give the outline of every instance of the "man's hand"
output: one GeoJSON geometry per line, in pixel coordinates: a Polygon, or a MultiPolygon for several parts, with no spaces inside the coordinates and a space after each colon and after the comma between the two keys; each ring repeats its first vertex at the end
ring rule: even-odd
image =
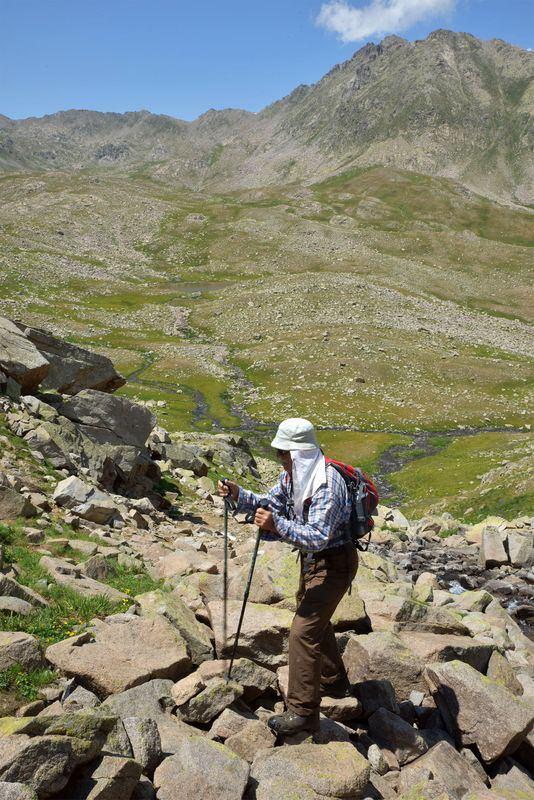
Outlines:
{"type": "Polygon", "coordinates": [[[254,523],[263,531],[276,532],[272,512],[262,508],[258,508],[255,513],[254,523]]]}
{"type": "Polygon", "coordinates": [[[239,486],[237,483],[227,480],[223,483],[222,481],[218,481],[217,489],[219,496],[226,497],[230,496],[233,501],[237,502],[239,494],[239,486]]]}

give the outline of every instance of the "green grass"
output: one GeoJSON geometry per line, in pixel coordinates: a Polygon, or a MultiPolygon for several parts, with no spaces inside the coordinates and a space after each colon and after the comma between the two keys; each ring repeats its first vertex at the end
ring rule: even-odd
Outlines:
{"type": "Polygon", "coordinates": [[[509,518],[531,511],[534,506],[534,479],[528,477],[527,464],[531,455],[532,435],[527,433],[491,432],[459,437],[452,440],[436,454],[409,463],[401,470],[388,477],[404,499],[402,505],[411,516],[423,515],[431,506],[438,504],[458,518],[473,522],[478,521],[491,514],[497,514],[509,518]],[[505,473],[501,480],[498,475],[493,482],[483,484],[481,480],[485,473],[501,465],[503,461],[525,463],[525,469],[517,473],[505,473]]]}
{"type": "Polygon", "coordinates": [[[21,700],[28,702],[36,700],[39,695],[39,690],[53,682],[58,677],[54,672],[46,668],[27,670],[19,665],[14,665],[0,673],[0,692],[15,692],[21,700]]]}
{"type": "Polygon", "coordinates": [[[2,616],[0,620],[0,629],[7,631],[22,631],[36,636],[44,647],[63,640],[80,632],[92,619],[97,617],[102,618],[106,616],[124,611],[128,608],[130,601],[114,602],[103,596],[95,597],[83,597],[73,590],[65,586],[52,585],[45,594],[52,604],[48,607],[38,608],[27,616],[12,614],[2,616]]]}
{"type": "Polygon", "coordinates": [[[371,475],[376,469],[381,454],[390,447],[397,445],[409,444],[411,437],[395,434],[358,432],[350,431],[318,431],[318,437],[326,455],[335,459],[358,466],[371,475]]]}
{"type": "Polygon", "coordinates": [[[164,581],[152,579],[141,565],[139,571],[133,570],[117,564],[115,574],[108,577],[105,582],[109,585],[127,594],[133,598],[135,595],[157,590],[163,589],[164,581]]]}

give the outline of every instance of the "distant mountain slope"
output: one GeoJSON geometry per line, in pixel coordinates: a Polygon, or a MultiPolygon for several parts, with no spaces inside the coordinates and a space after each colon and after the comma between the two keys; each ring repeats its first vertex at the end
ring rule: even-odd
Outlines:
{"type": "Polygon", "coordinates": [[[256,114],[238,110],[209,111],[191,123],[143,111],[120,114],[70,110],[40,118],[15,121],[0,116],[0,169],[9,172],[30,169],[78,169],[90,167],[112,167],[121,171],[142,168],[151,174],[193,188],[231,189],[322,178],[358,165],[386,164],[419,172],[453,177],[488,194],[509,197],[523,203],[534,203],[534,54],[498,40],[482,41],[469,34],[438,30],[414,44],[392,35],[378,45],[366,44],[349,61],[337,66],[315,85],[298,87],[293,93],[256,114]]]}

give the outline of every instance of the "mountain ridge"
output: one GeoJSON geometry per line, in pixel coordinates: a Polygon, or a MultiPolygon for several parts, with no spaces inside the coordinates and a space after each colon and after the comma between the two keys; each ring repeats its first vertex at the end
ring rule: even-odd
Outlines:
{"type": "Polygon", "coordinates": [[[74,109],[16,121],[0,116],[0,170],[4,172],[57,169],[75,170],[98,167],[129,169],[143,167],[154,177],[194,189],[229,190],[326,178],[344,170],[379,163],[427,174],[453,178],[487,195],[498,196],[525,204],[534,202],[534,169],[530,155],[534,146],[534,54],[498,39],[483,41],[469,34],[438,29],[423,40],[410,41],[391,35],[378,44],[368,43],[313,84],[302,84],[256,113],[236,108],[209,109],[192,122],[143,110],[122,113],[74,109]]]}

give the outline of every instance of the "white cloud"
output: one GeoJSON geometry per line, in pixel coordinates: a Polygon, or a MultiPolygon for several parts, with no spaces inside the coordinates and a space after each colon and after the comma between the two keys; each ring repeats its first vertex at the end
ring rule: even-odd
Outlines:
{"type": "Polygon", "coordinates": [[[317,24],[337,33],[343,42],[358,41],[374,35],[382,35],[401,32],[429,17],[448,13],[454,9],[457,0],[372,0],[369,4],[359,8],[350,5],[344,0],[331,0],[323,4],[317,18],[317,24]]]}

